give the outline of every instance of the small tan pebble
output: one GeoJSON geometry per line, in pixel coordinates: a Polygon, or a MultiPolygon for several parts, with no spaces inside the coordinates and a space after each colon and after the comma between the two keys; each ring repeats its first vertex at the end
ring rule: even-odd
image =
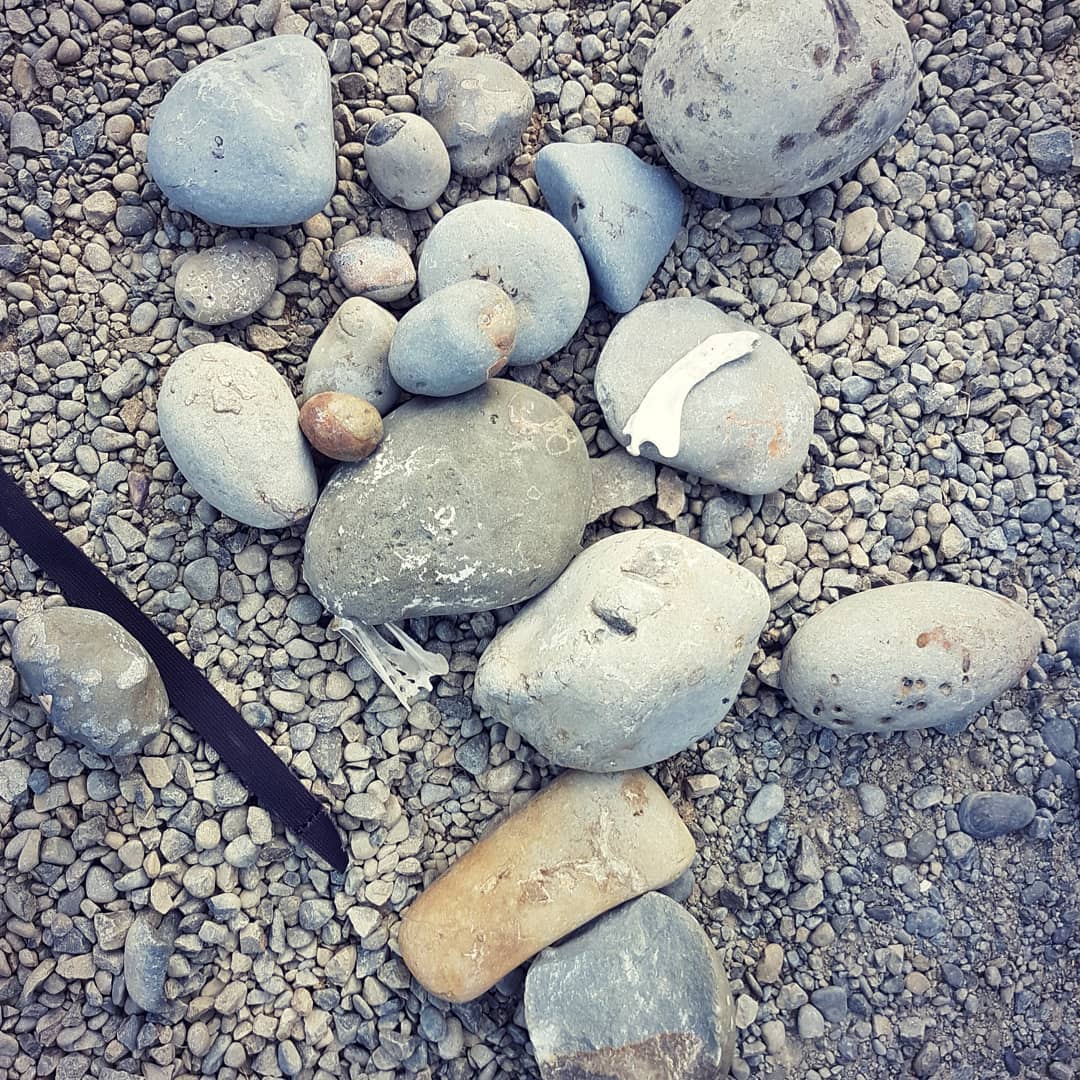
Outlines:
{"type": "Polygon", "coordinates": [[[368,457],[383,439],[383,425],[378,410],[364,399],[340,392],[322,392],[307,400],[300,411],[300,426],[311,445],[326,456],[338,461],[357,461],[368,457]]]}
{"type": "Polygon", "coordinates": [[[639,770],[603,775],[568,771],[480,840],[407,909],[399,933],[400,955],[409,969],[428,992],[458,1003],[478,997],[525,960],[608,909],[674,880],[690,865],[694,855],[694,839],[659,786],[644,772],[639,770]]]}

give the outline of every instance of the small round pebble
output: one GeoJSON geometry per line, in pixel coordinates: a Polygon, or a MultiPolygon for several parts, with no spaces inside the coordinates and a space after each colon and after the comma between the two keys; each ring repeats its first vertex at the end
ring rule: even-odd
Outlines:
{"type": "Polygon", "coordinates": [[[182,312],[193,321],[205,326],[219,326],[252,314],[264,305],[273,293],[277,283],[277,260],[269,249],[254,241],[239,238],[197,253],[184,261],[177,274],[175,286],[176,301],[182,312]]]}
{"type": "Polygon", "coordinates": [[[450,180],[451,170],[449,155],[436,129],[430,122],[415,114],[405,113],[385,117],[372,126],[365,139],[364,160],[370,181],[390,201],[408,210],[421,210],[435,203],[442,194],[450,180]]]}
{"type": "Polygon", "coordinates": [[[412,393],[443,397],[467,392],[499,373],[506,365],[515,340],[517,321],[514,305],[505,292],[495,284],[481,280],[467,280],[438,291],[410,310],[402,319],[392,342],[389,355],[390,372],[397,384],[412,393]]]}
{"type": "Polygon", "coordinates": [[[383,435],[382,419],[375,407],[368,402],[352,395],[338,392],[323,392],[308,399],[300,410],[300,426],[311,445],[326,456],[339,461],[357,461],[368,457],[381,442],[383,435]]]}
{"type": "Polygon", "coordinates": [[[406,297],[416,284],[416,270],[406,249],[388,237],[368,235],[347,242],[331,256],[331,264],[342,285],[351,296],[359,296],[381,303],[392,302],[406,297]]]}

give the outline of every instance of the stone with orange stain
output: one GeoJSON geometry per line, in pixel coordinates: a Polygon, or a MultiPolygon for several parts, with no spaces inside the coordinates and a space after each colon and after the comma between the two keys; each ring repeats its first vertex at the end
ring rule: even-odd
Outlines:
{"type": "Polygon", "coordinates": [[[658,785],[642,771],[608,775],[568,772],[489,832],[406,910],[399,932],[401,957],[418,981],[432,994],[458,1003],[476,998],[537,952],[614,906],[673,881],[693,861],[694,845],[691,835],[658,785]]]}
{"type": "Polygon", "coordinates": [[[349,394],[334,392],[324,392],[309,398],[301,408],[299,422],[304,435],[315,449],[332,459],[340,461],[357,461],[368,457],[383,439],[383,425],[378,410],[367,401],[349,394]]]}
{"type": "Polygon", "coordinates": [[[782,685],[793,707],[809,719],[840,732],[892,731],[953,724],[974,715],[1022,678],[1037,656],[1044,631],[1041,623],[1015,602],[979,588],[941,581],[888,586],[849,596],[817,613],[797,631],[785,650],[781,670],[782,685]]]}
{"type": "Polygon", "coordinates": [[[624,429],[654,384],[685,356],[712,335],[752,332],[759,341],[744,357],[725,364],[693,386],[681,401],[681,411],[668,417],[668,425],[678,428],[678,450],[667,456],[648,440],[641,444],[642,455],[739,492],[762,495],[778,489],[796,474],[806,458],[818,401],[792,355],[770,334],[701,300],[678,298],[642,304],[619,322],[610,336],[599,359],[595,380],[597,397],[611,434],[625,446],[630,440],[624,429]]]}
{"type": "Polygon", "coordinates": [[[372,234],[350,240],[332,254],[330,262],[342,285],[351,296],[358,296],[380,303],[386,303],[401,299],[409,294],[416,283],[416,270],[406,249],[390,238],[372,234]]]}
{"type": "Polygon", "coordinates": [[[446,397],[464,393],[480,385],[503,370],[513,349],[517,330],[517,314],[511,298],[497,285],[476,278],[451,285],[432,294],[410,310],[400,321],[389,351],[389,369],[397,384],[411,393],[437,397],[446,397]]]}

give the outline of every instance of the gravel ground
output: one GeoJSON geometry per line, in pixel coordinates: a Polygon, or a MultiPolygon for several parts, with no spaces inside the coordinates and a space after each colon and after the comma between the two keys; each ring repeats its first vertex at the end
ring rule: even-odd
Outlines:
{"type": "MultiPolygon", "coordinates": [[[[551,771],[513,734],[470,708],[471,672],[503,613],[411,624],[414,633],[451,660],[432,700],[405,712],[342,641],[328,637],[298,577],[302,532],[264,534],[223,518],[178,483],[158,437],[154,406],[161,371],[182,349],[216,338],[265,352],[298,390],[308,346],[343,298],[327,265],[331,250],[371,228],[414,248],[444,210],[479,193],[537,203],[533,152],[561,135],[622,141],[650,160],[658,156],[641,121],[636,85],[653,36],[678,3],[431,0],[180,1],[176,9],[118,0],[8,1],[0,15],[0,127],[14,130],[0,174],[0,455],[65,531],[99,561],[331,806],[348,835],[354,865],[340,883],[294,849],[180,721],[149,744],[143,757],[111,764],[56,737],[0,658],[0,1076],[163,1080],[192,1076],[534,1077],[516,974],[469,1006],[426,1000],[394,952],[399,911],[497,815],[539,788],[551,771]],[[265,238],[279,259],[279,288],[259,316],[211,333],[186,321],[173,302],[174,260],[220,232],[164,206],[144,167],[152,111],[180,71],[267,32],[306,32],[327,49],[334,74],[339,185],[325,213],[265,238]],[[431,212],[382,209],[366,187],[360,152],[366,128],[386,111],[411,110],[424,63],[443,40],[503,55],[534,84],[539,106],[524,151],[505,174],[451,187],[431,212]],[[162,1014],[149,1018],[124,994],[123,941],[130,922],[148,912],[170,913],[176,936],[162,1014]]],[[[1080,1069],[1077,794],[1080,638],[1077,590],[1078,175],[1040,172],[1043,133],[1062,123],[1080,131],[1080,3],[1003,0],[903,2],[923,76],[918,103],[898,133],[851,176],[805,197],[741,205],[693,190],[689,225],[655,278],[655,297],[699,295],[770,328],[815,378],[822,402],[807,468],[781,493],[749,500],[663,472],[657,499],[616,511],[589,534],[652,523],[699,535],[763,576],[775,610],[736,707],[717,735],[654,769],[699,843],[687,904],[723,952],[737,997],[739,1077],[1073,1077],[1080,1069]],[[929,576],[981,585],[1022,601],[1045,621],[1051,640],[1024,685],[960,732],[840,740],[789,712],[776,688],[782,644],[817,607],[859,588],[929,576]],[[1039,811],[1025,832],[978,842],[959,829],[956,810],[965,793],[983,789],[1029,794],[1039,811]],[[915,276],[894,284],[891,259],[909,259],[915,276]]],[[[592,372],[611,319],[597,307],[568,349],[539,368],[513,372],[570,407],[594,454],[613,447],[592,394],[592,372]]],[[[56,600],[23,555],[0,542],[0,623],[56,600]]]]}

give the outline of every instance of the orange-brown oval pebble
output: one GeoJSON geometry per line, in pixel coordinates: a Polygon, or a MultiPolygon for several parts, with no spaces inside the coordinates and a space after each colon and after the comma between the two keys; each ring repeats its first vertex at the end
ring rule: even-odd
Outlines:
{"type": "Polygon", "coordinates": [[[326,456],[339,461],[357,461],[368,457],[383,439],[383,424],[378,410],[366,400],[346,393],[327,391],[313,396],[306,401],[300,411],[300,427],[312,446],[326,456]]]}

